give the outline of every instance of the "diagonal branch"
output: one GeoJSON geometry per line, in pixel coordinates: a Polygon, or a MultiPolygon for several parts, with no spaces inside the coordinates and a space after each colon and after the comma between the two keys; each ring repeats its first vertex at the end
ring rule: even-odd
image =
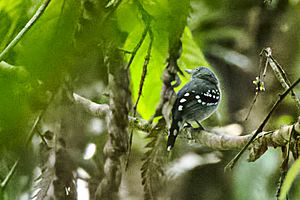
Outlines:
{"type": "Polygon", "coordinates": [[[279,98],[276,103],[275,103],[270,111],[266,117],[260,125],[259,127],[252,136],[247,143],[237,155],[229,162],[225,168],[225,170],[232,169],[241,156],[260,132],[262,132],[264,127],[279,104],[289,93],[300,81],[300,77],[298,80],[293,83],[291,87],[285,91],[282,95],[279,96],[279,98]]]}

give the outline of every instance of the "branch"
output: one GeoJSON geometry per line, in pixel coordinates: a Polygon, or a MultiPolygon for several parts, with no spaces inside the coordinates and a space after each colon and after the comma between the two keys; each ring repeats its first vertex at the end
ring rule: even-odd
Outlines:
{"type": "Polygon", "coordinates": [[[36,12],[32,17],[27,23],[24,27],[16,36],[7,46],[1,53],[0,56],[0,61],[2,61],[5,55],[20,41],[25,34],[34,24],[40,17],[43,13],[47,7],[51,0],[44,0],[44,1],[37,11],[36,12]]]}
{"type": "MultiPolygon", "coordinates": [[[[200,144],[216,150],[236,150],[240,149],[248,142],[251,137],[253,137],[253,133],[240,133],[244,136],[238,136],[230,130],[225,127],[219,127],[217,132],[211,131],[205,131],[197,129],[189,128],[182,130],[180,135],[192,135],[192,137],[196,142],[200,144]]],[[[249,161],[254,161],[260,157],[267,149],[269,147],[274,147],[285,146],[289,140],[291,130],[294,127],[295,134],[300,134],[300,117],[294,125],[284,126],[277,130],[269,131],[263,131],[259,132],[256,138],[250,146],[250,150],[249,161]]],[[[91,114],[95,116],[99,116],[103,117],[107,112],[109,110],[109,106],[105,104],[99,104],[95,103],[76,94],[72,94],[79,97],[80,101],[75,102],[82,107],[91,114]],[[89,105],[95,107],[106,107],[106,111],[101,113],[87,107],[89,105]],[[90,104],[86,103],[89,102],[90,104]]],[[[153,128],[146,120],[129,116],[129,125],[131,128],[149,133],[153,128]]],[[[167,128],[161,131],[167,132],[167,128]]]]}
{"type": "Polygon", "coordinates": [[[280,103],[289,93],[300,81],[300,78],[292,84],[283,94],[279,96],[279,98],[273,106],[268,114],[255,132],[247,143],[235,157],[229,162],[225,168],[225,170],[232,169],[238,160],[251,143],[260,132],[262,132],[264,127],[270,118],[273,113],[280,103]]]}
{"type": "Polygon", "coordinates": [[[119,189],[121,182],[123,172],[125,168],[125,159],[128,152],[128,143],[129,139],[128,134],[128,113],[131,107],[131,99],[129,74],[129,70],[125,68],[122,58],[118,52],[110,54],[110,59],[108,63],[109,75],[108,79],[109,91],[109,98],[110,96],[109,105],[110,111],[106,118],[108,133],[108,138],[103,150],[103,154],[105,159],[104,168],[104,177],[101,181],[96,190],[95,199],[107,200],[114,199],[119,199],[119,189]]]}
{"type": "MultiPolygon", "coordinates": [[[[211,148],[215,150],[232,150],[241,149],[249,140],[253,135],[252,133],[241,136],[236,136],[232,131],[227,129],[223,127],[218,130],[217,132],[213,132],[205,131],[197,129],[185,129],[185,134],[190,135],[196,140],[196,142],[203,145],[211,148]]],[[[298,121],[294,125],[284,126],[279,129],[265,132],[265,131],[260,132],[255,140],[254,140],[249,149],[250,150],[249,161],[254,161],[260,157],[263,153],[259,151],[267,147],[275,147],[284,146],[289,142],[290,132],[294,126],[296,134],[300,134],[300,117],[298,121]]]]}
{"type": "Polygon", "coordinates": [[[79,105],[85,110],[92,115],[98,117],[102,118],[106,116],[106,115],[109,111],[109,106],[106,104],[98,104],[75,93],[73,93],[73,102],[78,105],[79,105]]]}
{"type": "MultiPolygon", "coordinates": [[[[267,61],[271,67],[276,77],[281,84],[284,89],[288,89],[290,87],[291,83],[288,78],[285,72],[281,66],[274,58],[272,55],[272,51],[270,47],[263,49],[263,51],[262,51],[267,59],[267,61]]],[[[294,100],[295,101],[298,108],[299,110],[300,108],[300,101],[298,97],[294,92],[295,91],[291,90],[291,95],[294,100]]]]}

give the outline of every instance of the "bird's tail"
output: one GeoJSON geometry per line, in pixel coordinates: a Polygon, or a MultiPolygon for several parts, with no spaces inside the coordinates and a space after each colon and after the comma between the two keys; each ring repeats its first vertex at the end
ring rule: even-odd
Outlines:
{"type": "Polygon", "coordinates": [[[175,143],[176,138],[179,132],[179,121],[173,119],[172,122],[171,126],[168,133],[167,147],[167,151],[170,151],[173,147],[175,143]]]}

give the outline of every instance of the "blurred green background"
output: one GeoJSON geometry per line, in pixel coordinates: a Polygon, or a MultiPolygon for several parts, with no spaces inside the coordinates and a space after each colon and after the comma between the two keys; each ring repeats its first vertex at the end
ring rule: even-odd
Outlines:
{"type": "MultiPolygon", "coordinates": [[[[298,0],[275,0],[271,1],[197,0],[186,1],[150,0],[52,0],[41,17],[14,48],[6,54],[0,66],[0,180],[3,181],[16,160],[20,158],[19,166],[6,188],[0,191],[0,199],[27,199],[34,194],[35,179],[44,155],[40,153],[41,140],[37,133],[27,145],[27,138],[35,119],[41,112],[45,112],[37,129],[42,134],[49,130],[57,130],[58,123],[70,157],[81,158],[71,168],[76,175],[74,179],[79,186],[80,169],[88,174],[89,195],[77,198],[86,199],[93,194],[103,175],[103,163],[102,150],[107,137],[105,124],[103,120],[90,116],[82,109],[72,104],[59,92],[66,88],[99,103],[107,103],[107,69],[105,61],[106,51],[111,51],[110,46],[117,46],[120,51],[132,51],[140,39],[145,28],[144,11],[152,17],[151,24],[154,40],[147,74],[138,110],[139,116],[148,119],[152,116],[159,101],[162,84],[161,78],[168,55],[169,33],[176,33],[180,27],[185,27],[182,37],[182,54],[178,62],[180,69],[193,68],[202,65],[209,66],[220,79],[223,99],[218,112],[204,123],[205,127],[223,126],[234,122],[242,125],[245,133],[249,133],[257,128],[276,100],[276,95],[283,91],[271,68],[267,72],[265,85],[266,90],[257,100],[248,120],[244,121],[255,93],[255,86],[251,83],[259,73],[259,54],[264,47],[271,47],[274,56],[284,69],[292,82],[300,76],[300,56],[299,52],[300,38],[299,30],[300,4],[298,0]],[[96,152],[90,157],[85,157],[92,146],[96,152]],[[87,167],[86,161],[93,170],[87,167]],[[172,9],[178,11],[172,14],[172,9]]],[[[212,164],[202,164],[184,173],[173,186],[163,191],[172,199],[206,199],[213,200],[222,199],[243,200],[262,199],[266,200],[275,198],[277,182],[280,174],[281,154],[279,149],[272,149],[254,163],[248,163],[244,157],[232,173],[224,174],[223,168],[236,152],[224,152],[220,162],[212,164]]],[[[43,2],[38,0],[0,0],[0,51],[2,51],[24,26],[43,2]]],[[[146,151],[145,146],[149,141],[144,132],[134,132],[133,144],[129,168],[126,172],[120,189],[122,199],[143,199],[143,192],[140,175],[141,159],[146,151]]],[[[276,129],[283,125],[294,123],[299,115],[299,111],[289,96],[278,108],[265,129],[276,129]]],[[[133,102],[137,97],[142,68],[150,40],[147,35],[130,67],[133,102]]],[[[186,140],[177,145],[179,149],[173,156],[179,158],[185,155],[190,149],[186,147],[186,140]]],[[[296,181],[291,190],[290,199],[300,199],[299,186],[296,181]]],[[[189,80],[189,75],[180,76],[182,82],[176,91],[189,80]]],[[[124,62],[129,60],[131,54],[124,54],[124,62]]],[[[300,95],[300,86],[294,90],[300,95]]]]}

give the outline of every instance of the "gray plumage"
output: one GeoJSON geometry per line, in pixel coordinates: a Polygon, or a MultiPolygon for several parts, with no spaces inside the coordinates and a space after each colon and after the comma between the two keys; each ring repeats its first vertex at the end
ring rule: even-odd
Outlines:
{"type": "Polygon", "coordinates": [[[182,125],[186,122],[190,122],[195,121],[200,122],[209,117],[216,109],[219,103],[221,98],[218,80],[214,74],[210,69],[203,67],[199,67],[193,70],[186,70],[187,72],[192,74],[191,79],[177,94],[175,102],[172,109],[172,122],[171,127],[169,131],[168,137],[167,148],[168,152],[173,147],[177,136],[179,132],[182,125]]]}

